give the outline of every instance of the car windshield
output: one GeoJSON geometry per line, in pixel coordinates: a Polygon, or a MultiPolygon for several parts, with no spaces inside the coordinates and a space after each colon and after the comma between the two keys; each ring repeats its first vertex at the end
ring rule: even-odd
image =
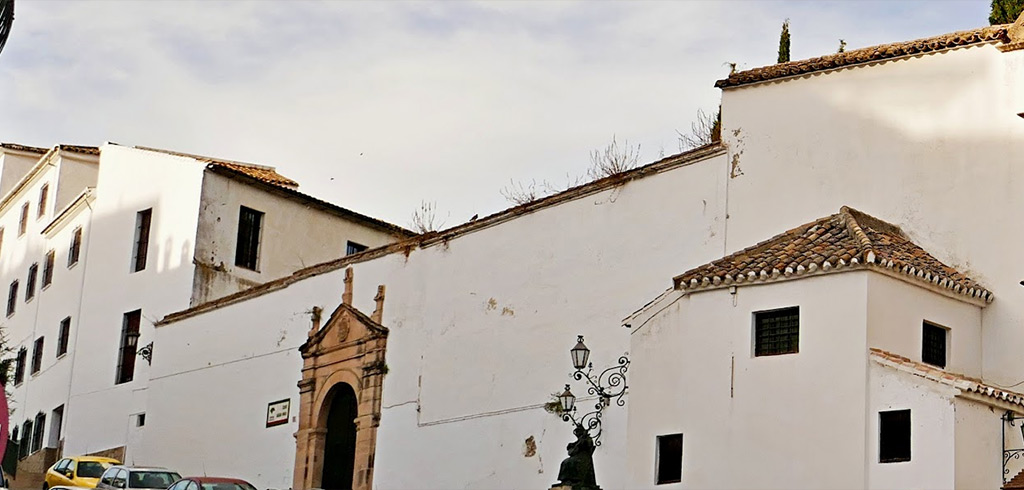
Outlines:
{"type": "Polygon", "coordinates": [[[76,476],[82,478],[99,478],[107,467],[108,466],[100,462],[86,461],[80,461],[77,466],[76,476]]]}
{"type": "Polygon", "coordinates": [[[237,483],[220,482],[216,483],[203,483],[201,486],[203,490],[256,490],[254,487],[246,483],[237,483]]]}
{"type": "Polygon", "coordinates": [[[135,488],[165,489],[177,480],[181,478],[178,474],[170,472],[158,471],[132,471],[129,477],[128,488],[135,488]]]}

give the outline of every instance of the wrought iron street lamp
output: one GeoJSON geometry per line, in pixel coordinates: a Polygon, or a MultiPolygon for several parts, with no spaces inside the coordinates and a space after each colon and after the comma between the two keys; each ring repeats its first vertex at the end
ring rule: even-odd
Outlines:
{"type": "Polygon", "coordinates": [[[591,410],[579,416],[576,396],[572,393],[569,384],[565,384],[565,390],[557,396],[559,404],[559,414],[564,421],[569,422],[574,426],[574,434],[577,439],[566,447],[569,455],[561,464],[558,476],[559,482],[551,488],[568,486],[573,490],[599,490],[595,478],[592,455],[597,446],[601,446],[602,415],[605,408],[611,405],[613,398],[617,406],[624,406],[627,387],[625,375],[630,362],[627,355],[620,356],[617,364],[598,373],[594,372],[593,364],[589,361],[590,349],[586,347],[583,336],[579,335],[577,343],[570,351],[571,359],[574,371],[569,374],[574,380],[587,382],[587,394],[597,397],[597,402],[591,410]]]}

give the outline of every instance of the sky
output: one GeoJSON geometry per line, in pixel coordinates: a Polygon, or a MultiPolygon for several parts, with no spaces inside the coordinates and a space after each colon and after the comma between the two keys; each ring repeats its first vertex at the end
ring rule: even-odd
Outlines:
{"type": "Polygon", "coordinates": [[[563,187],[587,172],[591,152],[613,141],[639,149],[641,164],[679,152],[677,131],[687,133],[698,110],[715,111],[721,96],[713,82],[727,75],[730,61],[745,69],[775,63],[782,21],[791,20],[792,60],[834,53],[842,37],[848,49],[917,38],[987,25],[989,1],[816,1],[446,2],[99,1],[17,1],[12,35],[0,56],[0,141],[46,147],[61,144],[101,145],[104,141],[169,149],[272,166],[300,183],[301,191],[350,209],[408,227],[413,212],[425,202],[433,205],[444,228],[512,206],[501,191],[515,185],[563,187]]]}

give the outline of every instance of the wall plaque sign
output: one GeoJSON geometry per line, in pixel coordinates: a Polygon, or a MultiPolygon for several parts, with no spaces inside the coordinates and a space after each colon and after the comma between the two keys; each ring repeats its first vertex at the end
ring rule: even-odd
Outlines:
{"type": "Polygon", "coordinates": [[[284,399],[278,401],[272,402],[268,404],[266,424],[267,428],[288,423],[290,412],[290,399],[284,399]]]}

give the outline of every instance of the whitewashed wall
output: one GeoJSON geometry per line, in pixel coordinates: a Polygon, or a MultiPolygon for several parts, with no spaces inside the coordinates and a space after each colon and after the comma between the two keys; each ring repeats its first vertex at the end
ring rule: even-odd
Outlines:
{"type": "MultiPolygon", "coordinates": [[[[20,348],[26,348],[24,382],[9,385],[12,427],[33,419],[40,412],[46,415],[43,447],[53,447],[52,411],[65,403],[69,391],[74,351],[70,344],[68,353],[57,357],[57,350],[60,321],[66,317],[72,316],[71,334],[76,333],[82,275],[81,268],[67,268],[67,248],[70,243],[72,230],[76,226],[84,226],[90,218],[87,208],[67,218],[66,224],[43,235],[43,231],[61,210],[54,205],[57,186],[76,187],[79,193],[95,182],[88,179],[88,169],[82,173],[86,177],[63,182],[59,179],[65,166],[96,168],[96,159],[60,153],[49,164],[45,164],[15,193],[12,189],[6,196],[10,200],[0,211],[0,225],[3,229],[3,242],[0,248],[0,287],[3,291],[1,327],[12,352],[9,357],[16,357],[20,348]],[[46,252],[55,251],[55,264],[52,284],[43,287],[43,272],[46,252]],[[35,340],[41,336],[44,340],[41,370],[35,374],[30,373],[35,340]],[[35,294],[31,300],[26,300],[28,270],[33,263],[38,265],[35,294]],[[16,279],[19,283],[14,315],[5,316],[10,284],[16,279]],[[18,231],[22,205],[29,202],[29,212],[26,233],[20,237],[18,231]],[[46,206],[41,216],[38,209],[40,190],[45,184],[49,186],[46,206]]],[[[13,363],[10,375],[14,379],[13,363]]]]}
{"type": "Polygon", "coordinates": [[[1001,53],[993,45],[961,49],[723,91],[723,134],[739,175],[729,182],[728,249],[737,250],[779,231],[835,212],[845,204],[901,226],[919,245],[992,290],[999,299],[984,311],[984,377],[1006,386],[1024,380],[1024,360],[1016,346],[1024,342],[1024,304],[1018,282],[1024,278],[1024,267],[1014,260],[1024,237],[1024,228],[1013,226],[1024,213],[1024,193],[1020,192],[1024,169],[1024,120],[1017,116],[1024,108],[1024,51],[1001,53]]]}
{"type": "Polygon", "coordinates": [[[207,171],[204,175],[195,253],[197,260],[208,267],[197,267],[192,304],[198,304],[239,291],[250,286],[282,277],[298,269],[344,256],[348,240],[372,248],[396,241],[392,234],[311,206],[307,203],[277,195],[222,175],[207,171]],[[262,236],[257,272],[235,266],[235,258],[240,205],[265,213],[261,231],[262,236]]]}
{"type": "MultiPolygon", "coordinates": [[[[1000,443],[1002,422],[1000,417],[1004,411],[963,399],[956,399],[952,402],[955,413],[955,488],[966,489],[998,488],[1002,486],[1001,447],[1000,443]]],[[[1018,423],[1016,427],[1007,427],[1008,448],[1022,448],[1023,444],[1018,423]]],[[[1024,468],[1024,463],[1018,459],[1010,462],[1009,466],[1011,478],[1024,468]]]]}
{"type": "Polygon", "coordinates": [[[844,489],[865,487],[864,449],[867,354],[867,271],[852,271],[797,280],[738,287],[733,295],[728,288],[672,297],[656,307],[665,309],[645,324],[633,324],[631,343],[633,363],[630,390],[628,444],[629,476],[625,488],[724,488],[767,489],[771,488],[844,489]],[[791,306],[800,307],[799,352],[792,355],[753,357],[753,312],[791,306]],[[656,436],[683,433],[683,467],[681,483],[655,485],[655,460],[656,436]]]}
{"type": "Polygon", "coordinates": [[[154,340],[152,323],[167,313],[188,307],[193,275],[192,261],[203,169],[194,160],[107,144],[103,148],[89,238],[92,244],[83,254],[81,266],[85,268],[83,303],[76,349],[89,355],[76,355],[70,400],[68,404],[65,454],[92,452],[125,445],[130,428],[135,424],[130,415],[145,411],[145,398],[149,367],[141,357],[137,359],[134,381],[115,386],[123,313],[142,309],[139,347],[154,340]],[[144,271],[130,273],[137,211],[153,208],[147,265],[144,271]],[[161,185],[139,185],[157,180],[161,185]]]}
{"type": "MultiPolygon", "coordinates": [[[[371,312],[376,285],[387,285],[383,324],[391,329],[374,476],[377,488],[545,488],[556,481],[558,466],[572,437],[570,428],[539,407],[569,379],[569,351],[578,333],[586,335],[596,365],[611,365],[628,347],[628,332],[619,326],[621,319],[670,285],[671,274],[722,255],[725,159],[719,156],[545,209],[405,255],[396,254],[355,265],[355,305],[371,312]],[[538,446],[536,455],[524,456],[525,441],[532,435],[538,446]]],[[[300,281],[284,289],[157,328],[157,351],[189,354],[157,356],[154,360],[145,443],[136,453],[148,463],[162,463],[186,472],[229,473],[249,479],[259,487],[291,487],[296,424],[262,429],[267,403],[290,397],[296,410],[300,362],[297,350],[309,328],[309,310],[316,305],[331,311],[341,299],[343,270],[300,281]],[[219,425],[215,437],[203,437],[212,422],[198,420],[185,405],[197,397],[229,418],[242,417],[245,423],[219,425]],[[235,454],[239,448],[262,448],[246,458],[209,459],[201,466],[195,454],[235,454]],[[256,377],[240,377],[251,365],[256,377]],[[191,455],[175,449],[191,447],[191,455]]],[[[608,409],[604,446],[596,454],[598,482],[607,489],[625,488],[625,409],[608,409]]]]}
{"type": "Polygon", "coordinates": [[[37,162],[42,155],[40,155],[28,152],[14,151],[6,149],[0,149],[0,195],[6,195],[37,162]]]}
{"type": "MultiPolygon", "coordinates": [[[[867,489],[922,488],[939,490],[955,488],[955,471],[959,469],[955,455],[955,424],[954,397],[958,391],[952,387],[896,370],[871,362],[869,367],[870,385],[866,417],[867,426],[866,439],[867,489]],[[879,411],[911,409],[911,460],[904,462],[879,463],[879,411]]],[[[976,440],[980,434],[971,434],[966,441],[976,440]]],[[[968,488],[998,488],[993,487],[966,487],[968,488]]],[[[1000,476],[997,469],[995,476],[1000,476]]]]}
{"type": "Polygon", "coordinates": [[[879,348],[921,362],[923,321],[928,321],[949,329],[947,336],[947,371],[981,378],[982,356],[982,315],[984,310],[979,306],[945,296],[936,293],[881,274],[870,274],[868,281],[868,347],[879,348]]]}

